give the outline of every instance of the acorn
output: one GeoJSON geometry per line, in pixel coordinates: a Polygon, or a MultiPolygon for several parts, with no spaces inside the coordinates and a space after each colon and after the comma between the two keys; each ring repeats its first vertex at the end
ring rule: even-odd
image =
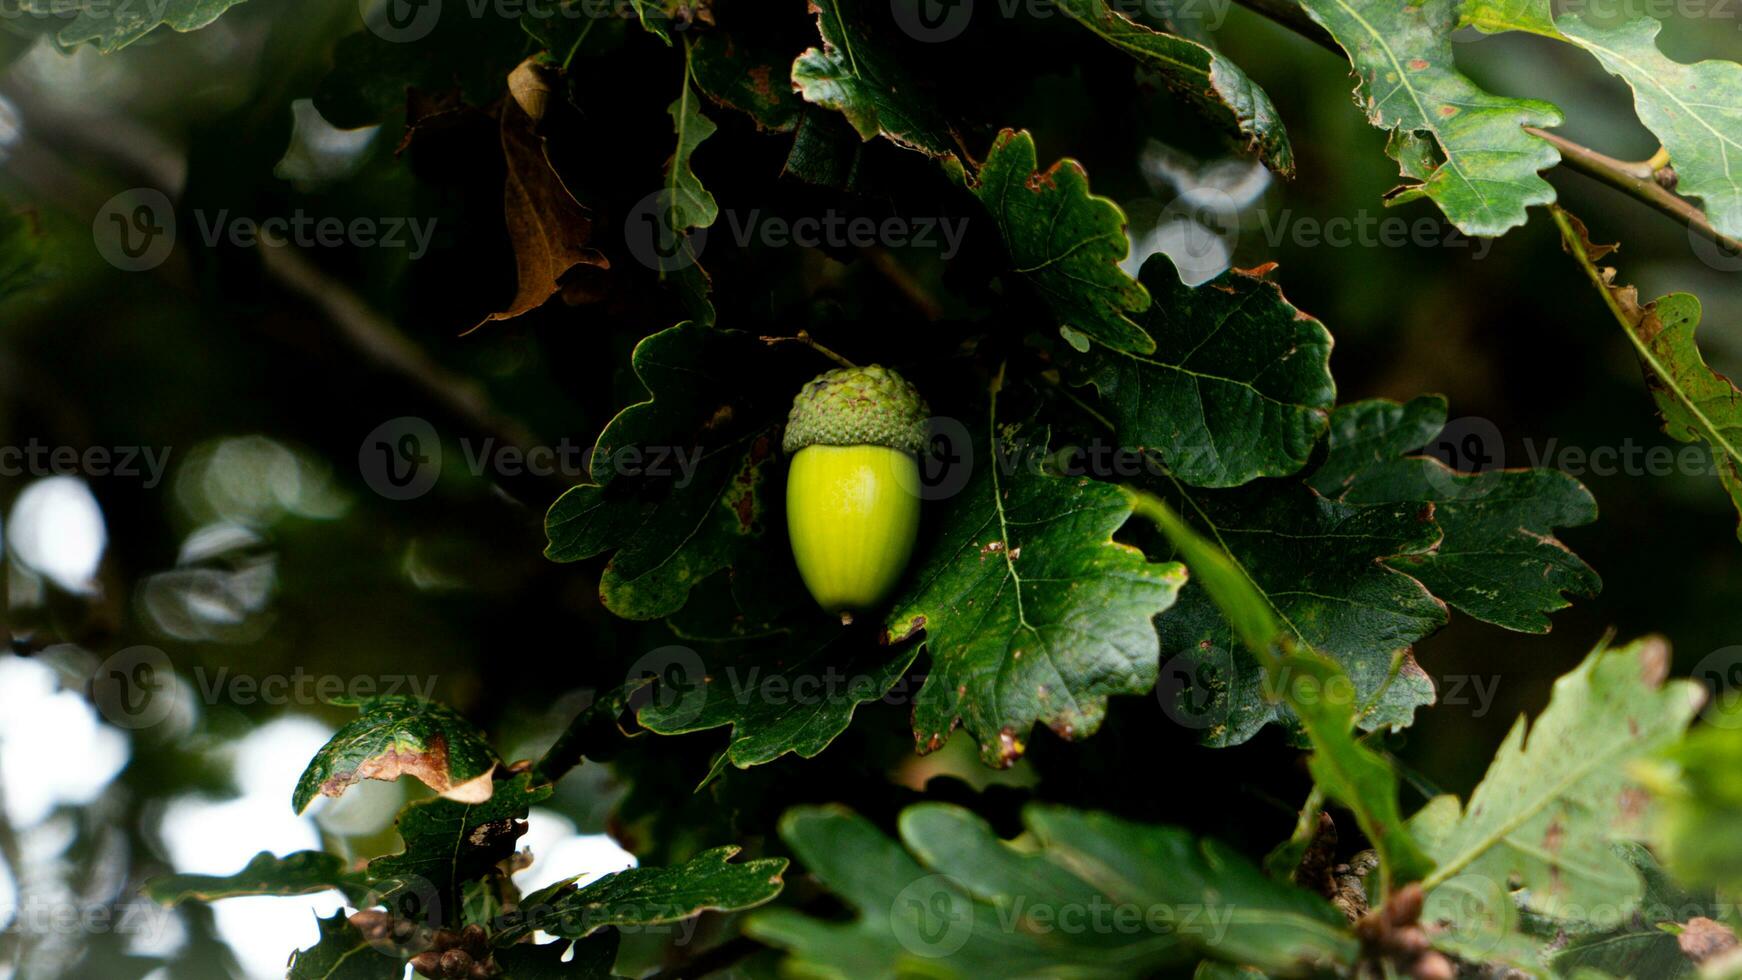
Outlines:
{"type": "Polygon", "coordinates": [[[928,407],[916,388],[892,370],[875,365],[831,370],[808,382],[794,399],[782,446],[790,460],[786,498],[788,531],[797,568],[808,590],[823,609],[851,623],[853,614],[874,609],[883,603],[899,581],[913,551],[920,518],[920,475],[917,456],[926,446],[928,407]]]}

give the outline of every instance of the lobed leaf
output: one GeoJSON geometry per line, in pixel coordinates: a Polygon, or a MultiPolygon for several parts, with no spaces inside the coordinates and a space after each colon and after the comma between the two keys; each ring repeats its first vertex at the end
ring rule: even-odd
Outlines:
{"type": "Polygon", "coordinates": [[[1272,602],[1228,552],[1191,528],[1159,498],[1141,492],[1133,495],[1139,513],[1156,524],[1184,557],[1195,579],[1263,668],[1265,697],[1290,707],[1314,749],[1308,765],[1318,788],[1354,813],[1358,823],[1379,856],[1382,888],[1387,892],[1397,885],[1421,878],[1434,866],[1405,829],[1398,804],[1399,779],[1387,761],[1355,738],[1356,706],[1348,678],[1335,663],[1296,641],[1282,623],[1272,602]]]}
{"type": "Polygon", "coordinates": [[[1423,883],[1431,908],[1445,910],[1453,926],[1474,938],[1513,928],[1511,887],[1523,886],[1516,898],[1520,908],[1552,917],[1576,917],[1597,906],[1629,910],[1642,896],[1642,885],[1627,857],[1612,845],[1643,836],[1646,796],[1627,774],[1628,765],[1676,742],[1702,701],[1697,685],[1684,681],[1663,682],[1669,666],[1669,648],[1660,638],[1648,638],[1617,648],[1598,646],[1578,668],[1556,681],[1549,705],[1531,725],[1520,717],[1496,753],[1485,776],[1460,812],[1455,799],[1436,801],[1428,816],[1411,821],[1438,867],[1423,883]],[[1443,887],[1452,898],[1434,895],[1443,887]]]}
{"type": "Polygon", "coordinates": [[[1064,356],[1074,382],[1094,387],[1122,447],[1154,451],[1178,479],[1195,486],[1232,487],[1262,476],[1283,476],[1300,470],[1325,432],[1336,391],[1329,369],[1332,337],[1321,323],[1290,305],[1277,286],[1255,274],[1233,269],[1196,288],[1183,285],[1168,257],[1158,253],[1145,262],[1138,279],[1154,300],[1137,322],[1155,341],[1157,352],[1146,355],[1095,345],[1079,356],[1064,356]]]}
{"type": "Polygon", "coordinates": [[[1570,43],[1590,53],[1612,74],[1624,80],[1633,91],[1636,114],[1666,150],[1675,169],[1677,192],[1698,199],[1711,222],[1723,235],[1742,236],[1742,65],[1732,61],[1708,60],[1689,65],[1672,60],[1655,43],[1663,23],[1653,16],[1641,16],[1611,27],[1600,26],[1581,16],[1555,17],[1549,0],[1469,0],[1462,8],[1463,21],[1485,32],[1524,31],[1570,43]]]}
{"type": "Polygon", "coordinates": [[[401,852],[376,858],[366,866],[370,879],[391,884],[382,890],[385,897],[414,892],[420,899],[435,899],[446,904],[439,911],[445,915],[454,910],[464,883],[484,877],[516,851],[530,807],[548,799],[554,790],[547,784],[535,783],[530,772],[499,783],[487,800],[466,802],[443,799],[422,800],[407,805],[398,816],[395,827],[405,846],[401,852]]]}
{"type": "Polygon", "coordinates": [[[1554,202],[1555,191],[1538,173],[1559,163],[1559,152],[1549,143],[1524,131],[1522,126],[1554,127],[1563,120],[1558,108],[1542,101],[1501,97],[1482,90],[1455,68],[1451,35],[1457,20],[1458,0],[1427,0],[1405,4],[1394,0],[1301,0],[1301,6],[1345,49],[1359,79],[1355,98],[1373,125],[1392,134],[1387,151],[1399,164],[1403,175],[1412,181],[1388,194],[1388,204],[1425,197],[1432,199],[1459,230],[1468,235],[1497,236],[1527,221],[1527,207],[1554,202]]]}
{"type": "Polygon", "coordinates": [[[1058,0],[1059,10],[1157,74],[1171,87],[1183,95],[1206,116],[1240,138],[1246,149],[1279,174],[1292,175],[1294,161],[1286,130],[1267,94],[1231,61],[1205,43],[1154,30],[1109,7],[1104,0],[1058,0]]]}
{"type": "Polygon", "coordinates": [[[784,884],[781,877],[789,862],[784,858],[766,858],[734,863],[730,859],[741,850],[731,845],[705,851],[684,864],[673,868],[636,867],[610,874],[577,889],[573,878],[525,896],[517,916],[492,938],[498,946],[508,946],[537,930],[565,939],[583,939],[603,928],[653,925],[681,920],[705,911],[737,911],[761,905],[778,895],[784,884]]]}
{"type": "Polygon", "coordinates": [[[1091,194],[1086,173],[1075,160],[1061,160],[1042,173],[1038,170],[1035,144],[1029,132],[1001,131],[970,187],[990,213],[1010,255],[1012,271],[1041,295],[1065,334],[1081,351],[1087,348],[1082,335],[1117,351],[1147,354],[1156,351],[1156,342],[1132,317],[1150,306],[1151,299],[1144,287],[1119,268],[1130,248],[1125,234],[1125,216],[1112,201],[1091,194]]]}
{"type": "Polygon", "coordinates": [[[153,901],[172,906],[187,901],[207,903],[227,898],[264,895],[287,896],[339,889],[352,896],[367,890],[366,877],[349,871],[339,856],[318,851],[299,851],[280,857],[264,850],[250,860],[243,869],[231,875],[174,874],[158,877],[147,883],[146,891],[153,901]]]}
{"type": "Polygon", "coordinates": [[[1711,452],[1720,480],[1738,511],[1742,513],[1742,394],[1728,377],[1713,371],[1705,362],[1694,337],[1701,319],[1700,300],[1688,293],[1673,293],[1641,305],[1635,287],[1614,285],[1616,269],[1596,265],[1618,246],[1593,244],[1582,221],[1557,207],[1553,213],[1562,234],[1563,245],[1599,291],[1640,358],[1647,386],[1659,410],[1665,433],[1681,442],[1706,444],[1711,452]]]}
{"type": "Polygon", "coordinates": [[[895,56],[890,52],[885,35],[853,4],[835,0],[811,0],[810,9],[815,12],[823,46],[805,51],[791,64],[791,83],[805,101],[841,112],[864,141],[881,135],[902,146],[939,158],[954,154],[954,136],[933,102],[918,93],[907,89],[895,56]]]}
{"type": "Polygon", "coordinates": [[[1541,633],[1549,631],[1549,613],[1569,605],[1566,595],[1593,596],[1602,588],[1599,575],[1552,535],[1556,528],[1588,524],[1598,517],[1594,498],[1576,479],[1553,469],[1522,469],[1459,473],[1432,456],[1409,455],[1410,451],[1431,444],[1446,424],[1446,402],[1440,396],[1423,396],[1402,405],[1381,400],[1357,403],[1336,411],[1327,457],[1308,483],[1327,498],[1363,506],[1427,506],[1444,537],[1434,550],[1389,558],[1386,565],[1411,576],[1448,604],[1479,619],[1514,630],[1541,633]]]}
{"type": "Polygon", "coordinates": [[[813,759],[847,728],[858,705],[886,697],[918,656],[918,644],[895,650],[868,643],[832,622],[795,637],[767,638],[705,649],[704,676],[684,679],[688,687],[665,686],[637,715],[637,722],[655,733],[672,735],[732,726],[726,758],[739,769],[772,762],[788,752],[813,759]]]}
{"type": "Polygon", "coordinates": [[[123,3],[116,0],[17,0],[17,8],[9,18],[34,17],[59,26],[53,31],[56,42],[67,49],[88,42],[104,54],[111,54],[141,39],[162,25],[184,33],[206,27],[244,0],[156,0],[152,2],[123,3]]]}
{"type": "Polygon", "coordinates": [[[922,544],[906,589],[886,617],[886,633],[894,643],[924,630],[932,667],[913,711],[914,733],[924,752],[938,749],[959,722],[977,739],[984,762],[1007,767],[1021,755],[1033,724],[1044,723],[1067,739],[1085,738],[1100,727],[1110,694],[1148,692],[1159,676],[1153,617],[1170,606],[1185,577],[1182,565],[1150,563],[1139,550],[1111,539],[1131,515],[1131,502],[1115,487],[1085,479],[1049,475],[1040,463],[1048,434],[1008,430],[1001,435],[990,417],[986,441],[976,444],[977,459],[967,486],[944,505],[936,535],[922,544]]]}
{"type": "Polygon", "coordinates": [[[286,974],[287,980],[401,980],[405,969],[404,960],[373,949],[356,928],[350,925],[341,909],[330,917],[318,919],[319,939],[315,945],[292,954],[286,974]]]}
{"type": "Polygon", "coordinates": [[[805,866],[858,913],[853,922],[823,921],[786,908],[759,912],[745,925],[749,935],[790,951],[792,968],[807,975],[874,978],[918,975],[946,978],[1009,976],[1131,977],[1186,965],[1205,955],[1258,966],[1279,977],[1352,964],[1357,948],[1338,914],[1319,897],[1267,878],[1234,851],[1176,828],[1139,825],[1108,815],[1033,803],[1022,812],[1027,833],[1021,843],[1001,841],[984,820],[957,806],[930,802],[905,809],[899,820],[901,844],[889,839],[862,817],[834,806],[790,810],[781,822],[781,835],[805,866]]]}
{"type": "Polygon", "coordinates": [[[571,488],[552,505],[546,517],[547,558],[565,563],[613,552],[601,578],[600,593],[606,608],[627,619],[656,619],[681,610],[692,588],[762,545],[772,485],[779,478],[777,428],[805,375],[747,335],[686,322],[644,338],[631,354],[635,375],[649,397],[623,409],[602,431],[589,457],[592,482],[571,488]]]}
{"type": "Polygon", "coordinates": [[[395,780],[408,774],[449,800],[472,803],[488,800],[492,792],[492,776],[499,760],[482,733],[447,705],[412,696],[390,695],[368,699],[355,704],[362,716],[341,728],[314,756],[299,779],[293,794],[293,809],[301,814],[318,794],[335,798],[361,779],[395,780]]]}

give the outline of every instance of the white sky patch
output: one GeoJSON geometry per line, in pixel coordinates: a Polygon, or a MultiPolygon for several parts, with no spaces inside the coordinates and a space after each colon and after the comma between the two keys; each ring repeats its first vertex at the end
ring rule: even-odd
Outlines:
{"type": "Polygon", "coordinates": [[[4,930],[16,918],[18,902],[16,884],[3,857],[0,857],[0,930],[4,930]]]}
{"type": "MultiPolygon", "coordinates": [[[[310,718],[291,716],[264,724],[239,741],[233,749],[233,772],[241,795],[233,799],[217,801],[188,796],[169,803],[162,820],[162,838],[175,870],[186,873],[229,874],[239,870],[262,849],[281,856],[297,850],[320,849],[321,842],[313,820],[291,812],[292,790],[305,765],[331,734],[330,728],[310,718]]],[[[213,904],[216,928],[250,978],[282,978],[286,957],[293,948],[305,948],[319,939],[315,915],[329,915],[344,904],[338,891],[302,896],[228,899],[213,904]]]]}
{"type": "Polygon", "coordinates": [[[0,656],[0,775],[4,778],[7,816],[17,829],[29,829],[42,823],[58,805],[84,805],[94,801],[123,768],[131,755],[128,739],[121,732],[103,723],[87,700],[77,693],[60,689],[56,673],[41,663],[9,655],[0,656]]]}
{"type": "Polygon", "coordinates": [[[9,542],[14,558],[71,593],[90,594],[96,592],[95,576],[107,543],[106,527],[100,506],[83,480],[69,476],[54,476],[32,482],[17,498],[8,521],[9,542]]]}
{"type": "Polygon", "coordinates": [[[605,874],[636,866],[637,859],[605,834],[579,835],[572,821],[560,814],[550,810],[535,808],[529,811],[528,830],[519,843],[522,850],[531,849],[535,862],[514,876],[514,881],[524,894],[576,875],[582,875],[582,884],[605,874]]]}

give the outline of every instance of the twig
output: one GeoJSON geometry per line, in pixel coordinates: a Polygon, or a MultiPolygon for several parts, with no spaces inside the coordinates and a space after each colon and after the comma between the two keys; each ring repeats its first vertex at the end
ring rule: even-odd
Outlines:
{"type": "MultiPolygon", "coordinates": [[[[1695,233],[1729,251],[1742,251],[1742,244],[1718,232],[1699,208],[1657,183],[1657,176],[1669,163],[1667,152],[1661,149],[1649,161],[1627,162],[1606,155],[1545,130],[1526,126],[1526,131],[1554,145],[1561,151],[1562,161],[1568,168],[1614,187],[1683,224],[1695,233]]],[[[1239,4],[1341,56],[1344,52],[1340,45],[1293,0],[1236,0],[1239,4]]]]}
{"type": "Polygon", "coordinates": [[[790,337],[776,336],[762,336],[757,339],[770,346],[780,343],[798,343],[811,348],[825,357],[847,369],[856,369],[859,365],[817,342],[807,331],[801,330],[794,336],[790,337]]]}
{"type": "Polygon", "coordinates": [[[1551,132],[1526,126],[1526,131],[1555,145],[1562,153],[1563,161],[1568,167],[1620,190],[1682,223],[1692,231],[1727,251],[1742,252],[1742,243],[1717,231],[1699,209],[1685,199],[1664,188],[1656,179],[1657,156],[1650,161],[1634,163],[1618,160],[1567,140],[1551,132]]]}

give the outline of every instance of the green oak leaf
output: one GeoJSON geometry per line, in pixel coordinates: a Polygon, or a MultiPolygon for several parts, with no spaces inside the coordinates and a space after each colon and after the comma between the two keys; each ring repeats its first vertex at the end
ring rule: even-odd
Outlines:
{"type": "Polygon", "coordinates": [[[340,729],[316,754],[302,774],[292,796],[295,812],[302,813],[317,795],[339,796],[350,786],[364,778],[391,781],[410,774],[447,799],[478,803],[491,797],[493,772],[499,761],[493,749],[474,726],[448,706],[418,697],[390,695],[354,702],[361,716],[340,729]]]}
{"type": "Polygon", "coordinates": [[[1165,973],[1207,956],[1255,965],[1277,976],[1296,976],[1353,964],[1358,948],[1339,914],[1319,897],[1268,878],[1232,849],[1175,828],[1137,824],[1109,815],[1033,803],[1023,810],[1026,833],[1021,844],[1002,841],[985,821],[957,805],[928,803],[906,808],[899,820],[899,845],[862,817],[839,807],[797,808],[785,814],[780,833],[802,863],[859,914],[850,922],[813,918],[791,908],[757,912],[744,926],[750,936],[787,950],[795,974],[851,978],[1035,976],[1121,978],[1165,973]],[[1125,927],[1072,927],[1073,918],[1087,924],[1097,908],[1128,923],[1125,927]]]}
{"type": "Polygon", "coordinates": [[[764,638],[706,648],[696,661],[704,669],[701,677],[682,678],[683,688],[663,675],[655,699],[638,712],[637,721],[652,732],[674,735],[732,725],[726,758],[739,769],[764,764],[790,752],[813,759],[847,728],[858,705],[885,697],[918,656],[917,643],[894,651],[830,622],[793,637],[764,638]]]}
{"type": "Polygon", "coordinates": [[[365,876],[346,870],[345,862],[336,855],[315,851],[300,851],[280,857],[268,852],[259,853],[241,870],[231,875],[174,874],[158,877],[147,883],[146,891],[153,901],[172,906],[185,901],[210,902],[226,898],[261,895],[287,896],[339,889],[353,897],[367,892],[368,886],[365,876]]]}
{"type": "Polygon", "coordinates": [[[401,980],[405,967],[404,960],[375,949],[366,941],[360,932],[349,924],[345,913],[341,910],[330,917],[317,919],[320,937],[314,946],[295,952],[290,959],[286,976],[287,980],[401,980]]]}
{"type": "MultiPolygon", "coordinates": [[[[1100,728],[1110,694],[1143,694],[1156,684],[1158,664],[1153,618],[1171,605],[1185,577],[1182,565],[1150,563],[1139,550],[1111,539],[1131,515],[1131,501],[1118,488],[1083,478],[1060,477],[1044,471],[1047,432],[1010,427],[975,444],[976,460],[967,486],[942,506],[936,532],[923,544],[908,579],[912,583],[886,616],[886,631],[893,641],[924,631],[932,665],[913,712],[914,735],[925,752],[938,748],[959,722],[977,739],[984,762],[1007,767],[1021,755],[1033,724],[1044,723],[1067,739],[1084,738],[1100,728]]],[[[996,394],[987,426],[994,429],[996,394]]]]}
{"type": "Polygon", "coordinates": [[[946,120],[938,113],[934,102],[906,87],[907,79],[896,56],[888,50],[886,32],[878,31],[856,5],[838,0],[812,0],[810,7],[815,12],[823,46],[805,51],[791,64],[791,83],[805,101],[841,112],[864,141],[882,135],[898,144],[939,158],[954,154],[954,137],[946,120]]]}
{"type": "MultiPolygon", "coordinates": [[[[1577,481],[1551,470],[1506,470],[1460,475],[1432,457],[1410,455],[1410,450],[1431,443],[1446,419],[1443,399],[1427,396],[1404,405],[1378,400],[1341,406],[1332,413],[1327,455],[1302,481],[1263,481],[1231,490],[1201,490],[1173,481],[1162,496],[1179,499],[1179,513],[1230,553],[1294,639],[1330,657],[1348,673],[1359,698],[1358,722],[1365,730],[1409,725],[1415,708],[1433,702],[1433,684],[1409,654],[1412,645],[1448,622],[1447,606],[1515,631],[1546,632],[1549,613],[1567,605],[1566,595],[1593,595],[1602,585],[1596,573],[1552,536],[1555,528],[1589,523],[1597,514],[1591,496],[1577,481]]],[[[1263,671],[1235,651],[1234,632],[1207,595],[1188,585],[1175,608],[1159,621],[1165,656],[1180,656],[1212,689],[1215,711],[1197,713],[1205,722],[1205,741],[1218,746],[1244,742],[1267,723],[1290,720],[1285,705],[1265,695],[1263,671]]]]}
{"type": "Polygon", "coordinates": [[[1521,127],[1553,127],[1563,122],[1560,110],[1542,101],[1502,97],[1482,90],[1455,68],[1451,35],[1457,19],[1458,0],[1422,0],[1418,3],[1400,3],[1395,0],[1301,0],[1301,5],[1347,52],[1359,81],[1355,98],[1373,125],[1392,134],[1387,150],[1411,182],[1387,195],[1389,204],[1425,197],[1432,199],[1459,230],[1468,235],[1497,236],[1527,221],[1527,207],[1554,202],[1554,189],[1538,173],[1559,163],[1558,150],[1521,127]]]}
{"type": "Polygon", "coordinates": [[[179,32],[190,32],[207,26],[244,0],[163,0],[128,2],[117,0],[18,0],[11,18],[39,18],[44,26],[52,26],[55,39],[62,47],[69,48],[88,42],[105,54],[113,53],[144,37],[161,25],[179,32]]]}
{"type": "Polygon", "coordinates": [[[1553,469],[1520,469],[1458,474],[1433,457],[1407,455],[1411,451],[1430,444],[1446,425],[1446,401],[1438,396],[1424,396],[1402,405],[1379,399],[1346,406],[1335,413],[1328,457],[1308,482],[1327,498],[1360,506],[1428,505],[1444,536],[1437,549],[1388,559],[1387,564],[1421,582],[1436,596],[1466,614],[1509,629],[1540,634],[1549,631],[1549,613],[1570,604],[1564,595],[1593,596],[1602,588],[1599,575],[1553,536],[1554,529],[1588,524],[1597,518],[1596,501],[1576,479],[1553,469]]]}
{"type": "Polygon", "coordinates": [[[601,577],[600,594],[606,607],[623,618],[642,620],[672,615],[684,606],[692,587],[762,545],[774,483],[779,479],[778,434],[793,395],[810,375],[746,334],[685,322],[642,339],[632,354],[632,365],[648,397],[621,410],[600,435],[588,461],[592,482],[571,488],[552,505],[546,517],[547,558],[566,563],[614,552],[601,577]]]}
{"type": "Polygon", "coordinates": [[[1043,172],[1038,171],[1036,146],[1029,132],[1001,131],[970,187],[994,219],[1009,254],[1013,272],[1039,292],[1067,336],[1082,334],[1116,351],[1144,354],[1155,352],[1157,343],[1132,317],[1149,307],[1152,300],[1143,286],[1119,268],[1129,250],[1123,213],[1113,201],[1091,194],[1086,173],[1076,161],[1064,158],[1043,172]]]}
{"type": "Polygon", "coordinates": [[[674,232],[683,233],[692,228],[706,228],[718,218],[718,205],[712,194],[706,190],[692,168],[692,158],[697,147],[717,130],[717,126],[701,112],[700,99],[692,82],[689,50],[687,46],[683,91],[668,108],[677,140],[676,149],[666,165],[665,202],[669,210],[669,227],[674,232]]]}
{"type": "MultiPolygon", "coordinates": [[[[1409,725],[1415,707],[1433,703],[1433,685],[1409,653],[1414,643],[1447,623],[1446,607],[1419,582],[1385,565],[1386,558],[1428,553],[1441,541],[1441,530],[1430,520],[1422,521],[1420,505],[1357,506],[1324,498],[1297,480],[1277,480],[1221,491],[1195,490],[1175,483],[1161,493],[1193,528],[1225,549],[1292,641],[1329,657],[1348,675],[1356,697],[1355,720],[1366,730],[1409,725]]],[[[1241,638],[1209,593],[1194,582],[1181,592],[1178,604],[1158,620],[1163,658],[1189,667],[1193,681],[1209,686],[1207,708],[1184,717],[1201,728],[1204,743],[1224,747],[1247,741],[1266,724],[1295,722],[1290,706],[1273,696],[1266,671],[1241,649],[1241,638]]]]}
{"type": "Polygon", "coordinates": [[[1138,278],[1154,300],[1137,322],[1156,342],[1156,353],[1144,355],[1093,345],[1085,355],[1063,357],[1076,383],[1094,386],[1121,446],[1153,451],[1184,483],[1209,487],[1235,486],[1262,476],[1284,476],[1300,470],[1324,434],[1336,393],[1329,366],[1332,337],[1321,323],[1292,306],[1273,282],[1233,269],[1195,288],[1182,284],[1169,258],[1159,253],[1146,261],[1138,278]]]}
{"type": "Polygon", "coordinates": [[[1668,152],[1677,177],[1676,192],[1698,199],[1714,227],[1728,236],[1742,236],[1742,64],[1714,59],[1687,65],[1668,58],[1655,42],[1663,23],[1655,17],[1641,16],[1612,27],[1598,26],[1582,16],[1555,17],[1549,0],[1467,0],[1461,11],[1464,22],[1484,32],[1523,31],[1566,42],[1585,50],[1633,90],[1636,115],[1668,152]]]}
{"type": "Polygon", "coordinates": [[[1154,522],[1186,560],[1195,580],[1260,666],[1265,698],[1288,707],[1298,720],[1313,750],[1308,766],[1318,789],[1350,810],[1379,857],[1381,891],[1387,894],[1397,885],[1418,879],[1432,870],[1432,862],[1405,829],[1399,808],[1399,777],[1386,760],[1356,737],[1357,701],[1349,677],[1336,664],[1303,643],[1277,616],[1273,601],[1223,547],[1198,533],[1156,496],[1135,491],[1134,504],[1140,515],[1154,522]]]}
{"type": "Polygon", "coordinates": [[[495,950],[493,956],[496,963],[503,971],[502,980],[603,980],[616,976],[613,970],[620,943],[620,934],[612,931],[600,933],[578,942],[560,941],[542,944],[520,943],[495,950]],[[572,945],[575,954],[565,962],[564,957],[572,945]]]}
{"type": "Polygon", "coordinates": [[[443,903],[439,910],[443,915],[456,908],[463,883],[490,875],[497,865],[514,853],[530,807],[551,797],[553,790],[549,784],[535,783],[531,773],[524,773],[499,783],[489,798],[481,802],[461,802],[438,798],[409,803],[397,817],[396,829],[405,846],[401,852],[373,859],[366,868],[373,881],[390,883],[381,890],[385,899],[402,893],[426,900],[434,896],[443,903]]]}
{"type": "Polygon", "coordinates": [[[1685,681],[1664,682],[1671,658],[1661,638],[1648,638],[1620,647],[1598,646],[1577,669],[1557,680],[1549,704],[1532,725],[1519,718],[1496,753],[1484,778],[1460,811],[1455,798],[1438,798],[1426,814],[1411,821],[1438,867],[1423,881],[1430,913],[1438,909],[1470,943],[1513,929],[1513,901],[1523,910],[1553,917],[1579,917],[1591,908],[1616,908],[1624,913],[1639,901],[1644,889],[1628,858],[1613,845],[1643,836],[1648,798],[1627,772],[1629,765],[1671,745],[1681,736],[1703,699],[1698,685],[1685,681]]]}
{"type": "MultiPolygon", "coordinates": [[[[1720,481],[1736,508],[1742,513],[1742,394],[1730,379],[1708,367],[1694,337],[1702,316],[1700,300],[1688,293],[1672,293],[1642,305],[1635,287],[1614,285],[1615,270],[1596,265],[1618,246],[1593,244],[1582,221],[1557,207],[1553,213],[1561,231],[1564,247],[1578,262],[1601,295],[1637,353],[1666,434],[1679,441],[1709,447],[1720,481]]],[[[1739,521],[1737,536],[1742,539],[1742,525],[1739,521]]]]}
{"type": "Polygon", "coordinates": [[[1717,920],[1724,913],[1712,891],[1688,891],[1674,881],[1643,844],[1623,841],[1615,848],[1633,867],[1644,889],[1635,914],[1623,917],[1608,909],[1598,918],[1610,927],[1592,929],[1586,920],[1551,919],[1558,933],[1570,938],[1554,953],[1552,964],[1557,975],[1570,976],[1581,968],[1600,971],[1604,976],[1660,978],[1666,980],[1696,976],[1698,972],[1669,927],[1679,928],[1697,916],[1717,920]]]}
{"type": "Polygon", "coordinates": [[[718,31],[705,33],[694,39],[690,51],[692,79],[697,88],[715,103],[747,114],[759,130],[767,132],[790,132],[796,129],[806,103],[792,89],[790,82],[790,53],[776,49],[765,43],[761,31],[718,31]]]}
{"type": "Polygon", "coordinates": [[[737,862],[730,860],[741,850],[735,846],[721,846],[701,853],[682,865],[668,868],[636,867],[609,874],[577,888],[572,878],[525,896],[515,917],[492,938],[498,946],[510,945],[537,929],[564,939],[582,939],[607,926],[647,926],[678,921],[705,911],[737,911],[763,904],[778,895],[784,884],[781,876],[789,864],[786,858],[766,858],[737,862]]]}
{"type": "Polygon", "coordinates": [[[1276,172],[1285,176],[1293,173],[1292,149],[1282,122],[1267,94],[1231,61],[1205,43],[1151,29],[1110,8],[1104,0],[1058,0],[1061,11],[1159,75],[1172,88],[1186,97],[1204,114],[1241,139],[1245,147],[1276,172]]]}

